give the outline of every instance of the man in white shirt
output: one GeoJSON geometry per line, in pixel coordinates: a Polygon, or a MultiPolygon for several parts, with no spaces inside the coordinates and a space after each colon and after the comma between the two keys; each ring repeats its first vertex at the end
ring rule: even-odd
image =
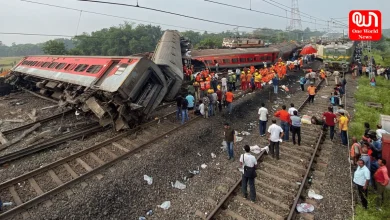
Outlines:
{"type": "Polygon", "coordinates": [[[250,149],[249,145],[245,145],[244,147],[245,151],[245,154],[240,155],[240,163],[243,168],[244,166],[244,172],[242,176],[242,192],[245,198],[249,197],[248,196],[247,189],[248,182],[249,183],[250,193],[250,200],[254,202],[256,198],[255,181],[256,174],[255,170],[257,165],[257,161],[255,157],[254,156],[250,154],[250,149]]]}
{"type": "Polygon", "coordinates": [[[204,104],[201,100],[198,102],[202,103],[199,105],[199,110],[201,115],[205,117],[205,108],[204,104]]]}
{"type": "Polygon", "coordinates": [[[236,81],[239,81],[240,79],[241,70],[238,68],[236,70],[236,81]]]}
{"type": "Polygon", "coordinates": [[[223,92],[225,92],[223,93],[227,92],[227,79],[228,78],[224,77],[221,79],[222,91],[223,92]]]}
{"type": "Polygon", "coordinates": [[[259,127],[260,135],[261,137],[265,136],[267,123],[268,117],[268,111],[266,107],[265,109],[265,104],[263,103],[261,103],[261,107],[258,112],[259,116],[259,127]]]}
{"type": "Polygon", "coordinates": [[[361,159],[359,159],[358,162],[358,166],[354,174],[353,182],[355,183],[358,189],[359,196],[361,199],[362,205],[366,210],[368,205],[367,198],[367,190],[370,178],[370,173],[369,169],[365,166],[364,161],[361,159]]]}
{"type": "Polygon", "coordinates": [[[215,65],[216,69],[216,72],[219,72],[219,65],[218,61],[215,65]]]}
{"type": "Polygon", "coordinates": [[[335,85],[336,85],[340,82],[339,78],[340,80],[340,72],[339,71],[335,71],[334,70],[333,75],[335,78],[335,85]]]}
{"type": "Polygon", "coordinates": [[[295,108],[293,102],[292,104],[291,102],[290,107],[288,110],[289,115],[292,116],[294,115],[294,111],[298,111],[297,112],[299,111],[295,108]]]}
{"type": "Polygon", "coordinates": [[[390,134],[390,133],[383,129],[382,130],[382,126],[379,124],[378,123],[376,133],[378,140],[381,140],[382,139],[382,135],[385,134],[390,134]]]}
{"type": "Polygon", "coordinates": [[[268,129],[268,139],[270,144],[269,145],[269,150],[271,154],[271,155],[274,159],[276,155],[276,159],[279,160],[279,143],[280,139],[284,136],[284,133],[282,128],[276,124],[276,119],[274,119],[272,120],[272,124],[268,129]]]}

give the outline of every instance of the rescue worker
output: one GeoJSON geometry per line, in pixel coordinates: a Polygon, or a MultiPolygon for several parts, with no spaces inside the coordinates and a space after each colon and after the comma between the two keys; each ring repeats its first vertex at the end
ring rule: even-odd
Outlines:
{"type": "Polygon", "coordinates": [[[248,88],[248,89],[251,88],[252,88],[252,87],[251,83],[252,75],[249,71],[248,74],[246,76],[246,80],[248,88]]]}
{"type": "Polygon", "coordinates": [[[320,73],[320,77],[323,81],[324,79],[326,83],[326,86],[328,86],[328,83],[327,76],[324,70],[322,69],[321,69],[320,73]]]}
{"type": "Polygon", "coordinates": [[[247,86],[246,76],[245,71],[243,71],[240,76],[241,86],[241,90],[244,91],[246,90],[247,86]]]}
{"type": "Polygon", "coordinates": [[[225,97],[226,97],[226,101],[228,109],[228,113],[231,114],[232,110],[232,103],[234,99],[234,93],[233,95],[232,90],[228,90],[230,91],[226,92],[225,97]]]}
{"type": "Polygon", "coordinates": [[[196,100],[200,100],[200,83],[197,81],[196,80],[193,84],[195,97],[196,100]]]}
{"type": "Polygon", "coordinates": [[[313,82],[311,82],[310,85],[307,90],[309,95],[309,97],[308,102],[313,104],[315,95],[316,93],[316,87],[315,87],[313,82]]]}
{"type": "Polygon", "coordinates": [[[204,95],[206,88],[205,82],[201,79],[199,85],[200,83],[200,98],[203,98],[204,96],[204,95]]]}
{"type": "Polygon", "coordinates": [[[335,78],[335,85],[338,85],[340,81],[339,80],[340,76],[340,72],[338,71],[334,71],[333,74],[335,78]]]}
{"type": "Polygon", "coordinates": [[[259,74],[256,70],[255,75],[255,84],[257,89],[261,89],[261,81],[262,77],[261,74],[259,74]]]}

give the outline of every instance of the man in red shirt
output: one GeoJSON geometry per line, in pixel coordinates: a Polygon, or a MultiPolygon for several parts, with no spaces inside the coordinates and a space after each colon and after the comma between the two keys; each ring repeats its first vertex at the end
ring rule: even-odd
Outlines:
{"type": "Polygon", "coordinates": [[[324,126],[323,126],[325,130],[328,126],[329,127],[330,133],[330,139],[333,140],[334,136],[335,119],[337,119],[337,117],[333,112],[333,111],[332,107],[328,107],[328,112],[324,112],[323,114],[324,126]]]}
{"type": "Polygon", "coordinates": [[[376,183],[378,196],[377,199],[377,209],[380,210],[382,205],[384,201],[384,193],[385,189],[389,182],[389,180],[388,171],[386,165],[386,160],[384,159],[378,159],[378,163],[379,167],[377,171],[375,172],[374,177],[376,183]]]}
{"type": "Polygon", "coordinates": [[[283,130],[284,135],[283,138],[284,141],[288,141],[289,139],[289,134],[290,118],[290,114],[286,111],[286,107],[284,104],[282,107],[282,110],[277,111],[274,115],[274,116],[279,118],[281,122],[281,127],[283,130]]]}

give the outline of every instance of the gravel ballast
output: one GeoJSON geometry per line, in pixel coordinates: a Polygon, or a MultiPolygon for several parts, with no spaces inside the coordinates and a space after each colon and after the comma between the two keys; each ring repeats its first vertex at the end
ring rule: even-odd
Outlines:
{"type": "MultiPolygon", "coordinates": [[[[71,189],[74,193],[70,199],[65,196],[59,196],[55,203],[48,209],[41,205],[34,211],[33,219],[136,219],[140,216],[144,216],[150,208],[155,213],[147,219],[197,219],[195,213],[204,213],[210,211],[220,199],[241,176],[237,170],[239,165],[238,158],[241,153],[244,144],[255,145],[258,139],[258,117],[257,112],[261,102],[265,101],[270,109],[268,101],[270,88],[261,92],[249,94],[234,102],[234,112],[232,116],[217,116],[206,120],[200,119],[187,127],[150,146],[121,163],[116,164],[112,169],[101,173],[105,177],[99,181],[94,177],[84,181],[89,185],[85,188],[80,184],[71,189]],[[231,122],[233,128],[239,131],[248,131],[252,134],[246,137],[234,147],[236,160],[232,162],[227,160],[227,153],[221,149],[221,143],[223,139],[223,124],[226,120],[231,122]],[[187,189],[181,190],[172,188],[171,183],[177,180],[184,182],[183,177],[188,175],[188,170],[197,170],[202,164],[207,164],[206,169],[200,168],[200,174],[196,175],[186,182],[187,189]],[[171,201],[171,209],[163,210],[156,206],[165,201],[171,201]],[[148,185],[143,179],[144,174],[153,177],[153,185],[148,185]],[[217,154],[215,159],[211,158],[211,153],[217,154]]],[[[298,73],[291,73],[289,77],[280,83],[285,85],[287,80],[292,95],[299,88],[298,73]]],[[[293,102],[293,98],[285,98],[289,95],[279,90],[279,99],[271,98],[287,104],[293,102]]],[[[307,92],[297,92],[300,97],[307,92]]]]}

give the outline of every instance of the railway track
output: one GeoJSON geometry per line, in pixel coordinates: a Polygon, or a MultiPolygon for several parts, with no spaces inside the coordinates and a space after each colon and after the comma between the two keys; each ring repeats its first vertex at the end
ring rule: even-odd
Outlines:
{"type": "Polygon", "coordinates": [[[28,209],[42,202],[48,207],[52,204],[50,197],[64,191],[70,198],[73,194],[71,188],[75,183],[87,184],[81,180],[90,177],[94,177],[98,179],[104,178],[101,172],[105,169],[126,158],[152,143],[165,137],[169,134],[190,124],[200,117],[194,117],[188,122],[183,125],[173,122],[175,117],[176,112],[172,112],[158,119],[148,122],[96,145],[73,154],[67,157],[54,162],[7,181],[0,184],[0,196],[3,201],[12,201],[17,206],[12,206],[0,213],[0,219],[8,219],[15,215],[20,214],[25,220],[31,217],[27,210],[28,209]]]}
{"type": "MultiPolygon", "coordinates": [[[[326,134],[322,132],[321,126],[316,126],[303,124],[301,128],[301,135],[302,137],[301,146],[293,145],[290,136],[290,142],[282,142],[280,145],[280,160],[275,160],[266,155],[264,151],[257,157],[258,163],[257,177],[255,182],[256,188],[257,200],[253,203],[242,196],[241,190],[241,179],[236,182],[224,196],[205,219],[236,219],[240,220],[251,219],[314,219],[314,215],[310,214],[299,214],[296,210],[296,206],[303,201],[310,204],[316,205],[316,201],[312,199],[308,198],[308,189],[314,190],[316,194],[321,194],[321,184],[325,177],[326,166],[330,156],[330,148],[334,147],[336,144],[325,138],[326,134]]],[[[318,91],[314,104],[308,104],[305,96],[294,100],[295,103],[302,102],[298,110],[300,115],[315,115],[321,118],[323,112],[326,111],[329,104],[329,98],[322,98],[321,96],[329,96],[333,89],[332,85],[327,87],[323,87],[318,91]]],[[[260,139],[260,145],[267,146],[268,142],[265,137],[260,139]]]]}
{"type": "Polygon", "coordinates": [[[5,135],[8,135],[17,132],[22,131],[31,127],[35,125],[36,124],[40,123],[42,124],[64,116],[73,112],[72,110],[69,110],[62,112],[49,117],[38,120],[34,122],[29,123],[25,125],[11,129],[3,131],[1,132],[5,135]]]}
{"type": "Polygon", "coordinates": [[[26,148],[7,154],[0,157],[0,165],[15,160],[34,154],[39,152],[59,145],[68,141],[87,136],[95,133],[102,130],[107,129],[103,127],[97,122],[88,124],[72,131],[52,138],[41,143],[31,145],[26,148]]]}

